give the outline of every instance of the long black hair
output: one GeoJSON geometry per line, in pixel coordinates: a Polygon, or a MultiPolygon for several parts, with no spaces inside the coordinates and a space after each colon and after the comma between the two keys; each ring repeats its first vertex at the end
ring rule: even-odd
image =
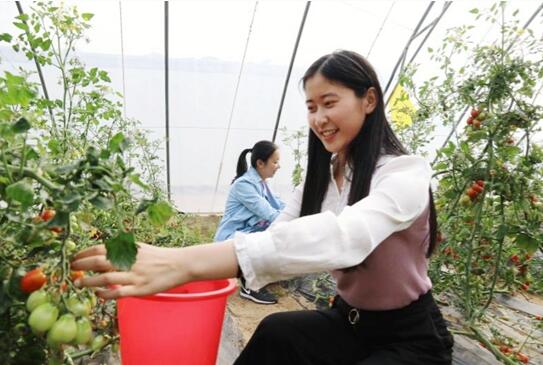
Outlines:
{"type": "MultiPolygon", "coordinates": [[[[348,146],[347,161],[353,173],[351,187],[347,204],[352,205],[365,197],[369,194],[371,179],[379,157],[384,154],[393,155],[405,155],[407,151],[395,135],[386,117],[382,91],[375,71],[366,59],[360,55],[351,51],[341,50],[321,57],[308,68],[302,79],[304,89],[307,81],[315,75],[320,74],[331,82],[337,83],[354,91],[355,95],[359,98],[365,96],[369,88],[374,88],[377,99],[377,104],[374,110],[367,116],[359,133],[348,146]]],[[[331,153],[327,151],[315,133],[310,129],[308,139],[308,161],[300,217],[320,212],[330,178],[330,171],[328,167],[331,161],[331,153]]],[[[431,189],[430,191],[430,243],[427,255],[429,257],[435,248],[437,233],[437,220],[431,189]]]]}
{"type": "Polygon", "coordinates": [[[256,169],[257,165],[257,161],[260,160],[266,163],[271,156],[278,148],[272,141],[263,140],[256,143],[253,147],[248,149],[244,149],[241,153],[238,159],[235,178],[232,181],[232,183],[246,172],[248,168],[246,158],[247,154],[251,152],[251,166],[256,169]]]}

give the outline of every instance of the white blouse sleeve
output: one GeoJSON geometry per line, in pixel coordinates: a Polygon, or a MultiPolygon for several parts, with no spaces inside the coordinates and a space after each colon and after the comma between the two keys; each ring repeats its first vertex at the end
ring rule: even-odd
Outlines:
{"type": "Polygon", "coordinates": [[[281,222],[287,222],[299,217],[300,215],[302,198],[303,194],[303,183],[296,187],[294,191],[291,195],[289,200],[287,202],[285,207],[273,222],[270,227],[270,228],[276,225],[281,222]]]}
{"type": "Polygon", "coordinates": [[[302,274],[326,271],[354,266],[364,261],[379,244],[393,233],[408,228],[427,207],[429,199],[428,191],[432,174],[430,166],[423,158],[415,156],[399,156],[389,160],[374,173],[369,195],[353,205],[345,207],[338,216],[328,211],[287,221],[279,221],[266,231],[249,234],[235,233],[234,242],[237,258],[249,288],[258,289],[269,283],[302,274]]]}

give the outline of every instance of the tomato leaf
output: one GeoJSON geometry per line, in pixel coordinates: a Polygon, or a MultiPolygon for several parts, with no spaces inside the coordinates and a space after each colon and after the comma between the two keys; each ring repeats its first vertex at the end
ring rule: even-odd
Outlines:
{"type": "Polygon", "coordinates": [[[87,21],[91,20],[94,16],[94,14],[90,13],[82,13],[81,16],[85,21],[87,21]]]}
{"type": "Polygon", "coordinates": [[[63,227],[67,225],[69,220],[69,212],[65,211],[56,211],[56,213],[54,217],[51,221],[48,222],[47,226],[50,227],[63,227]]]}
{"type": "Polygon", "coordinates": [[[7,196],[11,199],[19,202],[25,207],[29,206],[33,203],[34,195],[34,191],[30,185],[22,181],[19,181],[6,187],[6,192],[7,196]]]}
{"type": "Polygon", "coordinates": [[[532,254],[538,249],[539,245],[537,240],[533,237],[525,233],[520,232],[522,233],[517,234],[515,238],[517,245],[521,248],[525,250],[529,253],[532,254]]]}
{"type": "Polygon", "coordinates": [[[161,201],[156,203],[152,204],[147,207],[147,212],[149,216],[151,223],[158,226],[165,224],[168,220],[174,213],[173,209],[166,201],[161,201]]]}
{"type": "Polygon", "coordinates": [[[152,204],[157,202],[157,198],[156,197],[152,199],[142,199],[142,200],[138,206],[135,213],[136,215],[141,213],[147,210],[148,207],[152,204]]]}
{"type": "Polygon", "coordinates": [[[0,36],[0,41],[11,42],[12,38],[12,36],[8,33],[1,33],[0,36]]]}
{"type": "Polygon", "coordinates": [[[150,189],[149,185],[145,184],[141,179],[139,174],[131,174],[129,178],[130,178],[131,181],[145,190],[150,190],[150,189]]]}
{"type": "Polygon", "coordinates": [[[123,270],[129,270],[136,260],[137,248],[133,233],[120,231],[119,234],[106,241],[107,259],[117,268],[123,270]]]}
{"type": "Polygon", "coordinates": [[[31,128],[31,124],[24,118],[20,118],[19,120],[12,125],[12,128],[15,133],[24,133],[27,131],[31,128]]]}
{"type": "Polygon", "coordinates": [[[109,142],[109,148],[112,152],[116,152],[121,153],[129,146],[129,142],[121,132],[120,132],[113,136],[109,142]]]}
{"type": "Polygon", "coordinates": [[[110,199],[106,197],[99,195],[89,201],[89,202],[98,208],[104,210],[108,210],[112,208],[113,206],[113,201],[110,199]]]}

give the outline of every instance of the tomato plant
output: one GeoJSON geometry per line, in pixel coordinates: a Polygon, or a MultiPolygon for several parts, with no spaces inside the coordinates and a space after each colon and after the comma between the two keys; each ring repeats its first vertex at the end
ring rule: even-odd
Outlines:
{"type": "Polygon", "coordinates": [[[543,49],[543,41],[527,30],[520,29],[515,19],[506,19],[505,3],[500,3],[483,13],[475,8],[474,13],[478,21],[485,19],[500,25],[500,40],[489,44],[477,44],[471,41],[473,29],[467,25],[451,29],[439,49],[431,50],[432,61],[437,63],[442,73],[416,86],[416,66],[406,70],[400,81],[416,96],[419,106],[414,123],[429,124],[438,120],[453,131],[437,153],[433,166],[437,182],[436,201],[440,229],[447,238],[439,256],[432,259],[431,274],[436,291],[447,290],[455,294],[469,324],[483,316],[496,291],[534,290],[533,275],[542,275],[530,269],[534,262],[520,259],[542,249],[543,235],[541,228],[543,209],[536,199],[543,193],[543,148],[534,139],[534,135],[542,129],[543,107],[534,102],[543,76],[543,60],[540,56],[543,49]]]}
{"type": "Polygon", "coordinates": [[[109,93],[109,74],[97,68],[86,68],[72,53],[76,43],[88,28],[91,15],[63,5],[57,6],[49,2],[34,3],[31,13],[15,17],[15,24],[22,32],[15,36],[2,34],[0,38],[30,59],[59,72],[61,85],[65,92],[59,98],[45,99],[39,95],[37,86],[29,81],[24,72],[18,75],[7,72],[0,76],[0,235],[0,321],[0,364],[17,364],[72,363],[76,358],[104,348],[116,340],[115,303],[97,301],[92,290],[75,288],[74,281],[86,274],[79,272],[71,272],[69,266],[71,255],[87,245],[102,243],[107,247],[109,260],[120,269],[127,269],[134,261],[137,249],[136,234],[141,227],[161,227],[171,216],[174,210],[163,199],[160,187],[156,180],[156,168],[148,163],[154,158],[153,147],[137,129],[137,124],[122,118],[121,105],[114,93],[109,93]],[[146,168],[140,172],[126,161],[131,161],[146,168]],[[100,339],[94,344],[90,344],[93,337],[100,339]]]}

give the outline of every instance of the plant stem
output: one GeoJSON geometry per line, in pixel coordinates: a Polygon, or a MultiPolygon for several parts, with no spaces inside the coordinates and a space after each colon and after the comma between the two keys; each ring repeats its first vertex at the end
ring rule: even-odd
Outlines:
{"type": "MultiPolygon", "coordinates": [[[[61,190],[61,187],[55,183],[41,176],[33,170],[28,168],[23,168],[21,173],[23,177],[27,177],[31,178],[35,180],[45,187],[50,190],[61,190]]],[[[4,163],[4,167],[0,167],[0,173],[4,173],[11,177],[10,171],[16,171],[20,168],[4,163]]]]}
{"type": "Polygon", "coordinates": [[[476,339],[485,345],[485,346],[496,358],[504,363],[504,364],[509,365],[516,365],[517,363],[503,354],[485,337],[483,333],[482,333],[474,326],[470,326],[470,328],[473,332],[476,339]]]}
{"type": "MultiPolygon", "coordinates": [[[[499,243],[498,246],[498,251],[495,263],[495,269],[493,277],[492,282],[488,296],[488,298],[485,304],[479,311],[476,317],[481,316],[488,307],[492,301],[494,293],[495,288],[499,274],[501,260],[503,248],[503,245],[505,237],[505,231],[499,231],[498,236],[499,243]]],[[[506,224],[505,219],[505,213],[504,208],[503,195],[500,200],[500,209],[502,222],[501,223],[501,227],[505,227],[506,224]]]]}

